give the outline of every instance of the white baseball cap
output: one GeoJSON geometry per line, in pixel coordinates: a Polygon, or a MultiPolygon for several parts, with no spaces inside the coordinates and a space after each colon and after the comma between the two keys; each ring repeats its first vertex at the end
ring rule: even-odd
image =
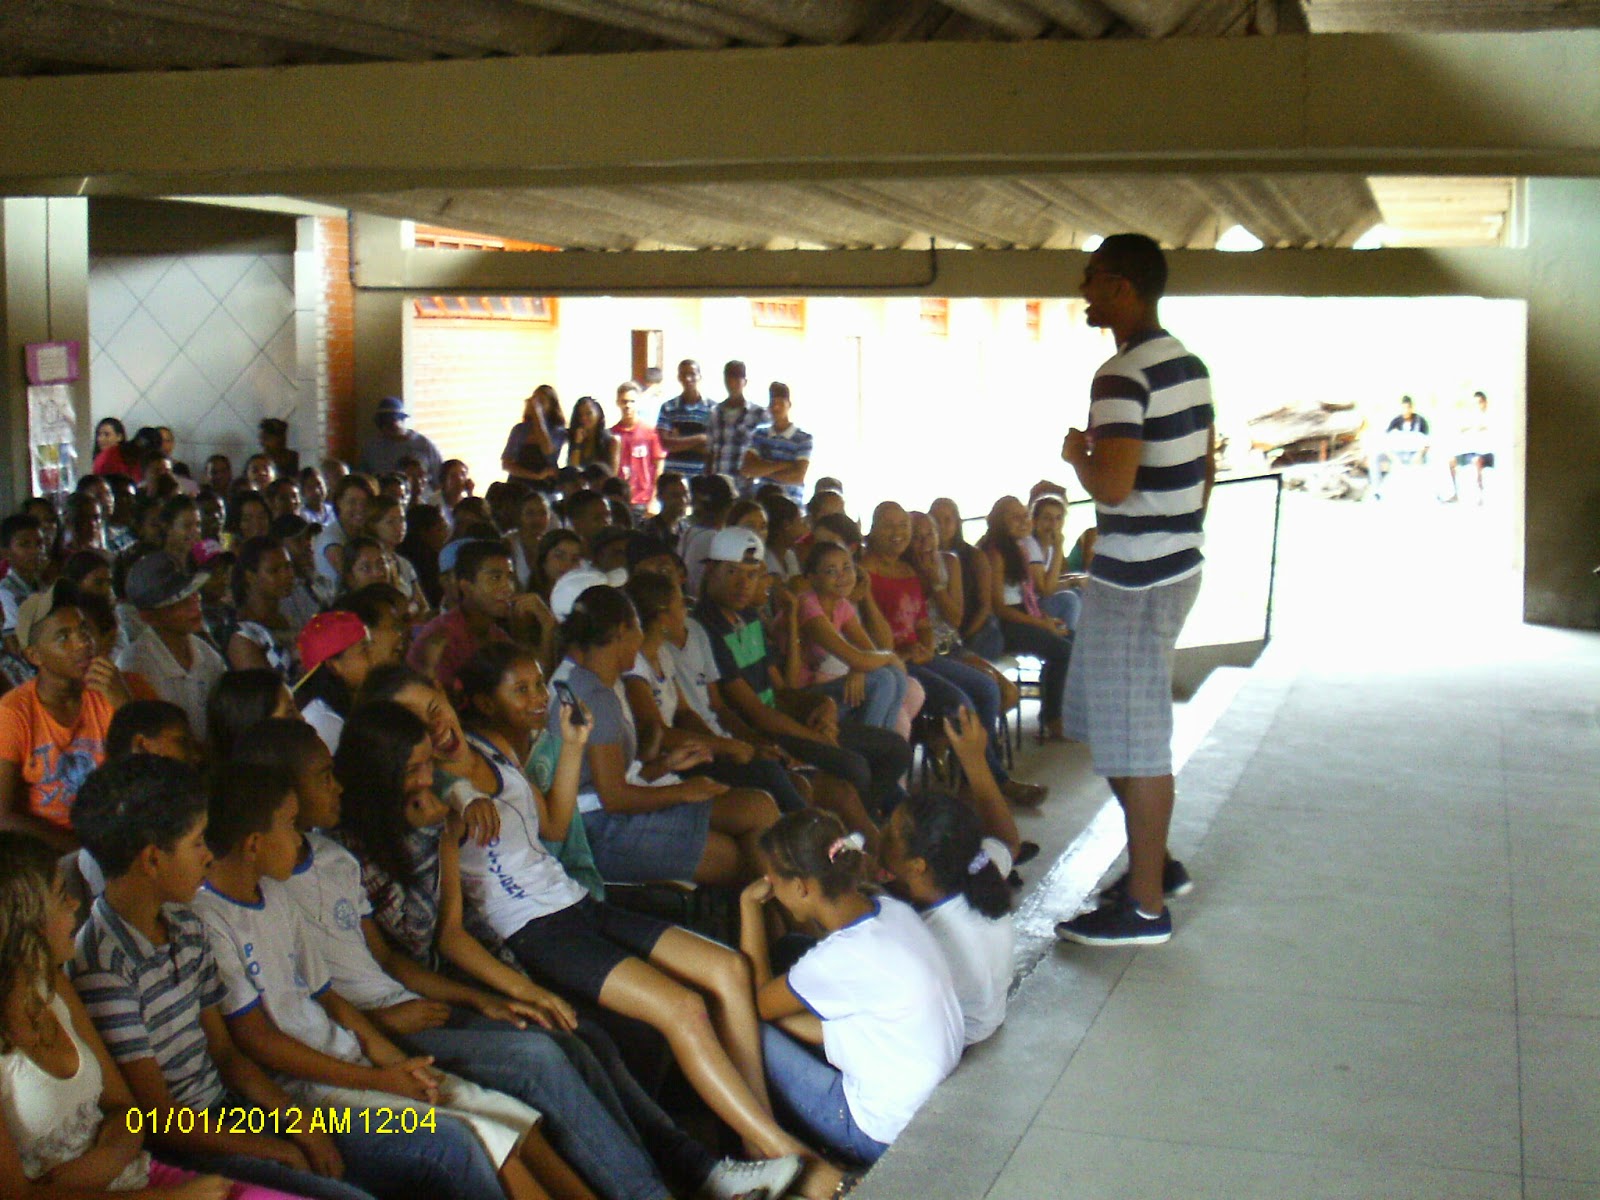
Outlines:
{"type": "Polygon", "coordinates": [[[591,587],[609,585],[609,580],[605,574],[587,565],[581,565],[561,576],[552,587],[550,606],[553,616],[562,621],[567,619],[580,596],[591,587]]]}
{"type": "Polygon", "coordinates": [[[760,536],[750,529],[738,526],[732,526],[720,530],[714,535],[709,548],[708,561],[736,563],[763,563],[765,559],[765,546],[760,536]]]}

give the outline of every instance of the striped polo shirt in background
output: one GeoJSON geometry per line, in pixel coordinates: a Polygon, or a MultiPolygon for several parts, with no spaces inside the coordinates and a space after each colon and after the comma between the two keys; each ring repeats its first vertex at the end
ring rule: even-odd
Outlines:
{"type": "Polygon", "coordinates": [[[1133,438],[1144,443],[1132,493],[1119,505],[1096,504],[1098,536],[1089,572],[1091,577],[1121,588],[1142,589],[1181,580],[1201,569],[1208,444],[1214,418],[1209,375],[1203,362],[1166,331],[1157,329],[1135,337],[1097,370],[1092,386],[1088,428],[1092,439],[1133,438]]]}
{"type": "MultiPolygon", "coordinates": [[[[790,463],[811,458],[814,444],[812,436],[792,422],[780,433],[769,421],[756,429],[748,448],[766,461],[790,463]]],[[[803,484],[779,483],[788,498],[804,506],[805,492],[803,484]]],[[[742,480],[744,486],[754,489],[768,480],[742,480]]]]}
{"type": "Polygon", "coordinates": [[[166,945],[157,946],[123,920],[102,896],[94,901],[87,920],[76,936],[76,955],[68,971],[94,1024],[114,1060],[123,1063],[155,1058],[175,1106],[206,1110],[221,1101],[225,1086],[209,1051],[198,1014],[221,1003],[225,994],[201,919],[184,907],[168,904],[161,909],[170,936],[166,945]]]}

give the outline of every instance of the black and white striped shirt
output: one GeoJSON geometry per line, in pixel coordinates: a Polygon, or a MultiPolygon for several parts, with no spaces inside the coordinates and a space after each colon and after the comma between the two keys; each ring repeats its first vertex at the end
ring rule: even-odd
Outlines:
{"type": "Polygon", "coordinates": [[[1097,370],[1092,386],[1088,430],[1094,439],[1133,438],[1144,443],[1133,490],[1119,505],[1096,504],[1098,536],[1089,575],[1115,587],[1142,589],[1181,580],[1201,569],[1208,446],[1214,418],[1209,375],[1203,362],[1166,331],[1158,329],[1136,336],[1097,370]]]}

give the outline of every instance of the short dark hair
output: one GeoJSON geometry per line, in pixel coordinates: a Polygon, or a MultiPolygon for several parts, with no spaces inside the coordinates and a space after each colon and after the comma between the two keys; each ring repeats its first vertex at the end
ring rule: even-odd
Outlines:
{"type": "Polygon", "coordinates": [[[107,761],[125,758],[133,753],[134,740],[139,737],[154,738],[179,725],[187,725],[188,718],[184,710],[175,704],[159,699],[130,700],[122,705],[113,716],[105,736],[104,747],[107,761]]]}
{"type": "Polygon", "coordinates": [[[1127,280],[1139,297],[1146,302],[1158,301],[1164,294],[1168,278],[1168,268],[1165,256],[1158,243],[1147,235],[1134,233],[1121,233],[1106,237],[1093,253],[1093,258],[1099,260],[1107,272],[1127,280]]]}
{"type": "Polygon", "coordinates": [[[268,718],[251,727],[239,740],[234,749],[234,761],[239,764],[281,768],[292,778],[298,778],[308,769],[317,751],[326,747],[317,731],[304,720],[290,718],[268,718]]]}
{"type": "Polygon", "coordinates": [[[740,360],[730,360],[725,363],[723,370],[723,374],[725,378],[731,375],[741,378],[747,378],[746,364],[740,360]]]}
{"type": "Polygon", "coordinates": [[[207,814],[207,799],[198,774],[187,765],[162,756],[138,754],[107,762],[84,781],[70,810],[73,831],[108,878],[124,876],[141,853],[152,844],[168,852],[207,814]]]}
{"type": "Polygon", "coordinates": [[[669,470],[664,470],[657,475],[655,491],[658,498],[662,493],[665,487],[674,483],[687,484],[685,476],[680,472],[669,470]]]}
{"type": "Polygon", "coordinates": [[[210,778],[206,840],[213,855],[222,858],[238,849],[249,836],[268,832],[274,815],[287,797],[295,792],[293,780],[282,767],[274,765],[227,763],[218,766],[210,778]]]}
{"type": "Polygon", "coordinates": [[[510,558],[510,551],[502,542],[485,538],[469,540],[463,543],[457,554],[454,572],[457,581],[474,581],[484,565],[492,558],[510,558]]]}
{"type": "Polygon", "coordinates": [[[773,398],[782,397],[789,400],[791,394],[789,385],[780,381],[775,381],[769,384],[769,397],[773,398]]]}
{"type": "Polygon", "coordinates": [[[349,592],[337,598],[332,606],[334,610],[351,612],[358,616],[370,630],[380,623],[385,607],[403,617],[407,609],[408,600],[395,586],[382,582],[374,582],[349,592]]]}
{"type": "Polygon", "coordinates": [[[42,532],[42,525],[38,518],[23,512],[16,512],[0,521],[0,546],[9,546],[18,534],[25,531],[42,532]]]}
{"type": "Polygon", "coordinates": [[[570,520],[574,520],[582,509],[593,507],[609,507],[606,497],[595,491],[582,491],[569,498],[566,503],[566,517],[570,520]]]}
{"type": "Polygon", "coordinates": [[[266,667],[226,671],[214,686],[207,702],[207,730],[212,750],[218,761],[228,758],[245,733],[271,715],[286,684],[278,671],[266,667]]]}

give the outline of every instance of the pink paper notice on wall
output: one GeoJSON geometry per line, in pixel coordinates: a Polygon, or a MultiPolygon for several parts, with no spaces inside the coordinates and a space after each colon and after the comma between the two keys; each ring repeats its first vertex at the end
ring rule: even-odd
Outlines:
{"type": "Polygon", "coordinates": [[[45,385],[77,382],[80,375],[80,343],[76,340],[26,344],[25,349],[25,363],[28,382],[32,385],[45,385]]]}

